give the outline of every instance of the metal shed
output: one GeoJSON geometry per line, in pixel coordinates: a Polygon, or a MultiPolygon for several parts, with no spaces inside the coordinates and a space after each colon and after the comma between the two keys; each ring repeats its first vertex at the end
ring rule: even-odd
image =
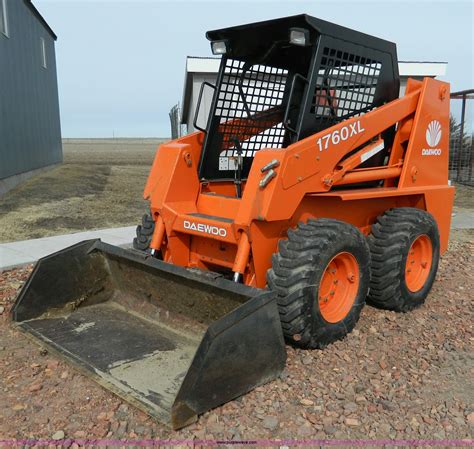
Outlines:
{"type": "Polygon", "coordinates": [[[56,35],[30,0],[0,0],[0,179],[0,196],[23,180],[44,169],[62,161],[62,149],[55,51],[56,35]]]}

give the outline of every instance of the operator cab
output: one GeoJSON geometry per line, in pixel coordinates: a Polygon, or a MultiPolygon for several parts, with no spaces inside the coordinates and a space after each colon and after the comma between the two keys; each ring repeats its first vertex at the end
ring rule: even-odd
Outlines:
{"type": "Polygon", "coordinates": [[[366,112],[398,97],[399,91],[398,65],[395,44],[306,15],[300,15],[207,32],[213,53],[222,56],[216,85],[202,84],[193,125],[206,133],[199,168],[199,176],[202,181],[223,181],[247,178],[255,153],[264,148],[283,148],[346,119],[366,112]],[[199,128],[197,121],[204,86],[213,88],[212,101],[206,125],[199,128]]]}

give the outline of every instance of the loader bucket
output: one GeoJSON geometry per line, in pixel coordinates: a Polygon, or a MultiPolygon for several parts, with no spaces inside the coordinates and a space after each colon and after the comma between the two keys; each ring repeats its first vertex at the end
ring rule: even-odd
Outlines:
{"type": "Polygon", "coordinates": [[[97,239],[77,244],[40,260],[19,295],[13,309],[13,319],[20,328],[60,355],[105,387],[160,421],[177,429],[192,423],[199,414],[229,401],[278,376],[285,364],[286,354],[275,298],[272,293],[231,282],[214,273],[190,270],[165,263],[142,253],[108,245],[97,239]]]}

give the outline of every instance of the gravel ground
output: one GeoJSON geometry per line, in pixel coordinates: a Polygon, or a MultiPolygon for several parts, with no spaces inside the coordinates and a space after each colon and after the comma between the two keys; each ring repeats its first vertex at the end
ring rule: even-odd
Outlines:
{"type": "Polygon", "coordinates": [[[454,231],[448,252],[442,259],[436,282],[425,306],[408,314],[398,314],[366,307],[355,331],[345,339],[323,350],[305,351],[287,347],[288,357],[287,367],[280,379],[256,389],[247,395],[203,415],[196,424],[175,433],[154,421],[42,350],[12,326],[8,314],[17,291],[29,274],[31,267],[0,273],[0,438],[85,438],[134,439],[138,438],[209,439],[336,439],[445,439],[472,438],[474,429],[474,378],[472,318],[472,292],[474,288],[474,233],[470,231],[454,231]]]}

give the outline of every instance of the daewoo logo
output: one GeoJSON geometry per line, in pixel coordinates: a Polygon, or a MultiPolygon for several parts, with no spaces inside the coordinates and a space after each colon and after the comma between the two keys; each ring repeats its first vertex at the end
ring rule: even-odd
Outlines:
{"type": "Polygon", "coordinates": [[[426,140],[429,146],[431,147],[435,147],[440,141],[442,133],[440,122],[436,120],[432,120],[429,124],[426,131],[426,140]]]}
{"type": "Polygon", "coordinates": [[[184,220],[183,224],[185,229],[189,229],[194,231],[222,237],[227,237],[227,231],[225,228],[221,228],[214,226],[201,223],[196,223],[184,220]]]}
{"type": "Polygon", "coordinates": [[[442,132],[441,126],[440,122],[436,120],[432,120],[428,126],[425,134],[427,143],[431,148],[427,149],[427,148],[422,149],[422,156],[440,156],[443,151],[439,148],[435,148],[439,143],[441,138],[442,132]]]}

